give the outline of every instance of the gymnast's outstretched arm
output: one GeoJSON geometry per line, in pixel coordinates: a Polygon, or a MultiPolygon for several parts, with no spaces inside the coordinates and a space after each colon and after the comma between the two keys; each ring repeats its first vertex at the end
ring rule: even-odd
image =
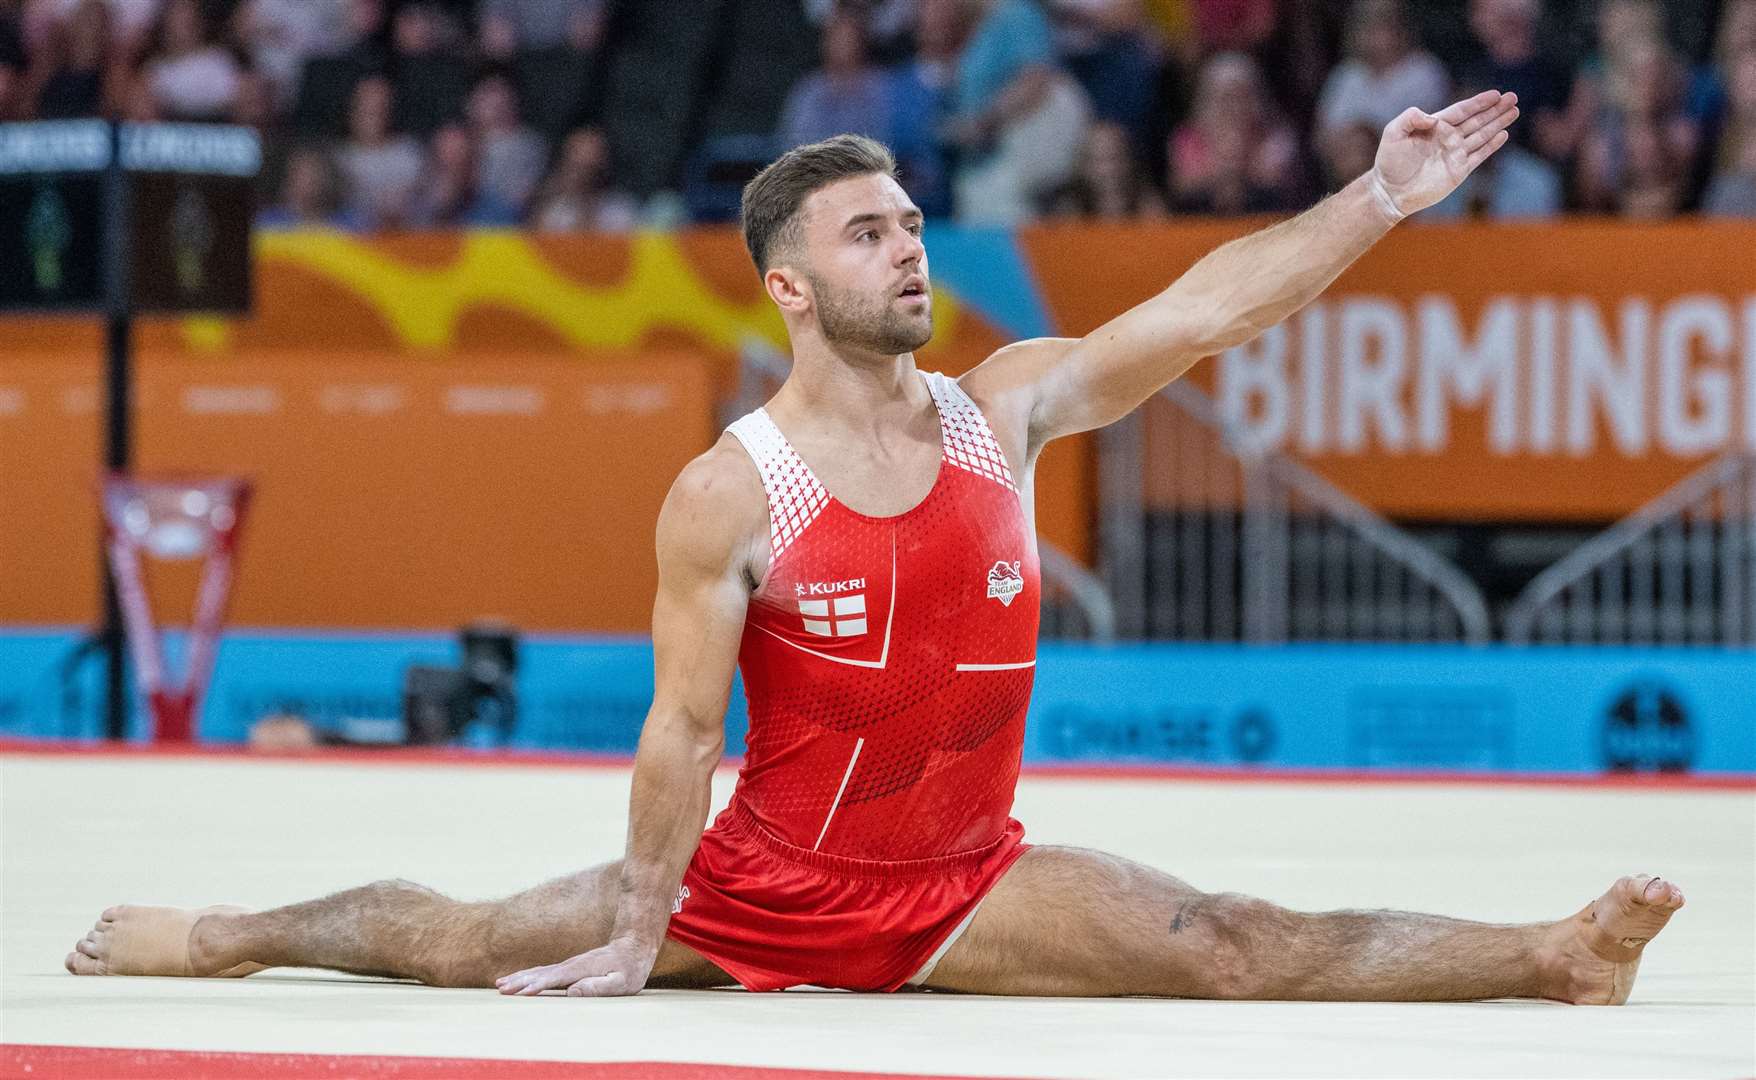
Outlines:
{"type": "Polygon", "coordinates": [[[1080,340],[1030,341],[1000,351],[962,380],[967,392],[1011,415],[1027,430],[1029,455],[1054,438],[1107,425],[1121,418],[1203,358],[1247,342],[1308,304],[1403,217],[1440,201],[1508,140],[1507,128],[1518,116],[1516,95],[1487,91],[1431,115],[1410,107],[1386,127],[1371,170],[1303,214],[1222,245],[1198,261],[1164,291],[1110,320],[1080,340]]]}

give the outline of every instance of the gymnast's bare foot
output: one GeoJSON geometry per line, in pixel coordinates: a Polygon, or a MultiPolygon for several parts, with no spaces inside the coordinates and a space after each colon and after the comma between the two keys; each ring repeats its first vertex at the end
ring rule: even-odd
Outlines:
{"type": "Polygon", "coordinates": [[[1554,925],[1543,949],[1542,967],[1544,975],[1542,996],[1576,1004],[1621,1005],[1628,1000],[1645,944],[1662,930],[1672,915],[1686,903],[1681,888],[1658,877],[1640,875],[1619,879],[1608,892],[1571,918],[1554,925]]]}
{"type": "Polygon", "coordinates": [[[135,975],[217,977],[240,977],[263,969],[263,965],[251,963],[234,964],[221,969],[201,955],[193,940],[196,923],[206,916],[246,913],[244,908],[224,905],[197,909],[125,905],[104,910],[97,923],[64,959],[66,970],[77,975],[135,975]]]}

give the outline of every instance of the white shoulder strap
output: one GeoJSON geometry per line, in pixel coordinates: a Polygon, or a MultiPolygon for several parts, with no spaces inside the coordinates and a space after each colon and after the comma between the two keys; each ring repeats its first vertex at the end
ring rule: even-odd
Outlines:
{"type": "Polygon", "coordinates": [[[771,532],[771,562],[800,537],[829,501],[828,493],[763,409],[759,408],[734,422],[727,429],[744,447],[757,466],[767,495],[771,532]]]}
{"type": "Polygon", "coordinates": [[[954,465],[994,481],[1016,493],[1017,489],[1004,455],[981,411],[955,380],[936,372],[922,372],[941,416],[945,459],[954,465]]]}

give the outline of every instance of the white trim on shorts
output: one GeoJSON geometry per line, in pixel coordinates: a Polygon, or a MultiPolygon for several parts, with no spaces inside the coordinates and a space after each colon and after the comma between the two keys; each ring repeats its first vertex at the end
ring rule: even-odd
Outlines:
{"type": "Polygon", "coordinates": [[[937,965],[967,930],[975,917],[985,897],[964,918],[947,938],[925,962],[919,970],[905,982],[906,986],[922,986],[930,976],[937,965]]]}

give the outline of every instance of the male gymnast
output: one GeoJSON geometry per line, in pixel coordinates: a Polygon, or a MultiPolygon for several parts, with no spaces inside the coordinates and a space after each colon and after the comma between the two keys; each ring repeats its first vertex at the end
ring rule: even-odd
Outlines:
{"type": "Polygon", "coordinates": [[[460,902],[404,880],[383,881],[279,909],[111,907],[65,959],[73,974],[235,976],[278,965],[326,968],[519,994],[630,995],[648,986],[777,989],[803,984],[881,992],[910,987],[989,994],[1400,1001],[1537,997],[1600,1005],[1626,1002],[1644,946],[1685,902],[1678,886],[1651,875],[1624,877],[1573,915],[1551,922],[1493,925],[1394,911],[1295,912],[1242,894],[1205,892],[1156,869],[1092,850],[1028,845],[1011,811],[1036,656],[1040,587],[1033,508],[1033,464],[1048,441],[1115,422],[1203,358],[1245,343],[1306,305],[1402,218],[1437,202],[1506,142],[1517,99],[1489,90],[1431,115],[1411,107],[1386,127],[1371,170],[1303,214],[1218,247],[1158,294],[1081,338],[1013,343],[958,379],[918,371],[912,354],[933,332],[924,224],[881,144],[847,135],[787,152],[745,188],[741,227],[755,265],[790,334],[794,369],[780,390],[680,473],[658,518],[654,698],[636,753],[625,857],[494,902],[460,902]],[[747,755],[729,806],[706,831],[711,777],[723,751],[723,715],[738,666],[750,701],[747,755]]]}

